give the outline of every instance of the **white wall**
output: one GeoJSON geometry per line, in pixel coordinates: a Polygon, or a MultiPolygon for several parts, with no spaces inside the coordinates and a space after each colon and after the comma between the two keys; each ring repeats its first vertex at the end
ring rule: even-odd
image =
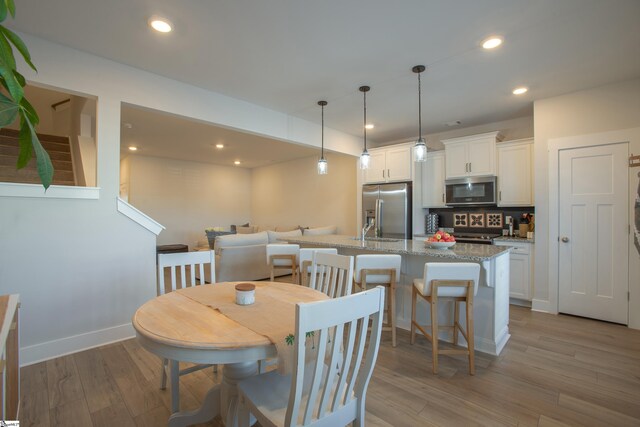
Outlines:
{"type": "Polygon", "coordinates": [[[283,226],[316,226],[337,225],[339,234],[356,234],[356,177],[357,171],[355,157],[333,153],[325,153],[329,167],[327,175],[318,175],[316,167],[318,158],[314,156],[253,169],[252,173],[251,208],[251,222],[260,225],[283,226]]]}
{"type": "MultiPolygon", "coordinates": [[[[535,157],[535,190],[536,226],[534,308],[553,312],[558,309],[549,303],[550,299],[549,278],[549,261],[547,253],[550,239],[554,239],[558,236],[549,236],[549,222],[557,217],[557,212],[549,212],[549,156],[548,149],[550,140],[557,138],[600,133],[610,131],[640,127],[640,79],[634,79],[552,98],[536,101],[534,105],[535,157]]],[[[632,294],[632,303],[630,313],[640,313],[640,297],[632,294]]],[[[633,258],[629,264],[632,269],[638,269],[637,259],[633,258]]],[[[640,319],[634,319],[633,327],[640,328],[640,319]]],[[[631,187],[637,186],[637,182],[630,182],[631,187]]],[[[637,257],[637,253],[631,252],[631,257],[637,257]]]]}
{"type": "MultiPolygon", "coordinates": [[[[96,141],[97,145],[97,184],[100,188],[98,200],[78,200],[8,196],[0,184],[0,294],[20,292],[22,300],[21,328],[22,362],[26,364],[133,335],[130,320],[137,307],[155,295],[155,236],[116,211],[116,200],[119,190],[120,138],[120,109],[122,102],[138,105],[266,136],[311,145],[319,144],[320,126],[296,118],[120,64],[25,34],[21,34],[40,72],[34,74],[23,63],[18,66],[29,82],[77,94],[97,97],[96,141]]],[[[332,130],[328,148],[357,155],[360,147],[360,140],[332,130]]]]}
{"type": "Polygon", "coordinates": [[[199,241],[207,241],[204,228],[218,226],[228,227],[232,224],[239,224],[251,221],[251,171],[244,168],[224,166],[146,156],[130,155],[126,158],[128,165],[129,203],[147,214],[166,227],[158,237],[158,244],[168,244],[179,243],[188,244],[192,250],[199,241]]]}

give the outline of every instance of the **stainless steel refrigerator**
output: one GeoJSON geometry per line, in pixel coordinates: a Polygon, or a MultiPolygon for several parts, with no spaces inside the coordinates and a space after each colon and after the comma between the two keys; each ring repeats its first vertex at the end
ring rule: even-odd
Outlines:
{"type": "Polygon", "coordinates": [[[411,183],[392,183],[388,184],[363,185],[362,198],[363,226],[372,223],[374,224],[367,233],[365,237],[376,237],[410,239],[412,235],[412,190],[411,183]]]}

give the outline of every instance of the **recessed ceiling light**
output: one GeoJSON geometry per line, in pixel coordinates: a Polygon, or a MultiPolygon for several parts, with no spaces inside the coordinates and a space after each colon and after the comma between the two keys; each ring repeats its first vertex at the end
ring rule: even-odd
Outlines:
{"type": "Polygon", "coordinates": [[[375,127],[374,124],[370,123],[368,124],[366,124],[365,127],[367,129],[373,129],[375,127]]]}
{"type": "Polygon", "coordinates": [[[526,93],[528,90],[528,88],[523,86],[524,87],[518,87],[516,88],[511,92],[515,95],[520,95],[526,93]]]}
{"type": "Polygon", "coordinates": [[[136,151],[139,149],[135,146],[130,146],[127,148],[131,151],[136,151]]]}
{"type": "Polygon", "coordinates": [[[503,38],[501,37],[496,36],[492,36],[482,41],[482,47],[485,49],[489,49],[487,50],[493,49],[499,46],[503,43],[503,38]]]}
{"type": "Polygon", "coordinates": [[[215,147],[219,149],[220,149],[224,148],[224,144],[216,144],[215,147]]]}
{"type": "Polygon", "coordinates": [[[235,161],[234,162],[235,165],[239,165],[242,163],[238,160],[237,160],[235,161]]]}
{"type": "Polygon", "coordinates": [[[172,31],[172,26],[171,22],[164,18],[158,16],[154,16],[149,19],[149,25],[155,30],[162,33],[167,33],[172,31]]]}

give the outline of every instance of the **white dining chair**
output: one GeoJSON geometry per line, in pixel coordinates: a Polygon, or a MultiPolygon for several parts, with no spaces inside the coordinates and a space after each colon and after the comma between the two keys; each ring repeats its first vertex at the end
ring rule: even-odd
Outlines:
{"type": "MultiPolygon", "coordinates": [[[[203,251],[162,254],[158,254],[158,295],[162,295],[167,291],[165,281],[165,273],[170,273],[170,292],[177,289],[209,283],[215,283],[215,254],[213,250],[203,251]]],[[[167,375],[168,368],[171,379],[171,397],[172,413],[179,412],[179,377],[192,372],[214,366],[214,372],[217,372],[217,366],[209,364],[197,365],[180,370],[179,361],[164,358],[162,363],[161,384],[160,389],[166,389],[167,375]]]]}
{"type": "Polygon", "coordinates": [[[326,294],[332,298],[342,297],[351,294],[353,277],[354,258],[351,256],[346,256],[328,253],[316,252],[313,257],[309,287],[326,294]]]}
{"type": "Polygon", "coordinates": [[[389,289],[386,293],[387,302],[385,311],[387,315],[387,324],[382,330],[391,330],[392,342],[392,346],[396,347],[397,342],[396,337],[396,303],[395,298],[396,284],[400,277],[402,256],[394,254],[363,254],[355,256],[354,281],[354,285],[361,290],[366,290],[368,286],[375,286],[382,285],[389,289]]]}
{"type": "Polygon", "coordinates": [[[251,413],[262,426],[343,426],[353,422],[355,426],[364,426],[365,404],[367,389],[376,361],[380,342],[384,304],[384,287],[378,287],[368,291],[329,300],[296,305],[296,321],[293,371],[292,375],[281,375],[276,371],[251,377],[238,383],[239,403],[239,427],[249,427],[251,413]],[[314,350],[307,344],[306,339],[314,339],[314,350]],[[371,334],[366,333],[371,320],[371,334]],[[306,337],[313,332],[313,338],[306,337]]]}
{"type": "Polygon", "coordinates": [[[467,354],[469,362],[469,375],[475,375],[474,356],[474,330],[473,299],[477,293],[480,270],[480,265],[476,263],[425,263],[423,278],[417,278],[413,280],[412,295],[411,344],[414,344],[416,328],[432,343],[432,358],[433,374],[437,373],[438,367],[438,354],[467,354]],[[453,345],[458,346],[458,333],[462,334],[467,343],[467,349],[454,349],[438,350],[438,335],[439,327],[446,327],[453,328],[453,345]],[[426,332],[416,321],[416,304],[418,294],[430,304],[431,322],[431,333],[426,332]],[[453,301],[454,305],[454,314],[453,325],[438,326],[438,305],[440,300],[453,301]],[[459,323],[459,302],[465,302],[466,308],[466,331],[459,323]]]}
{"type": "Polygon", "coordinates": [[[311,267],[313,260],[313,253],[318,252],[336,254],[338,253],[336,248],[301,248],[299,254],[299,284],[303,286],[308,286],[310,276],[311,272],[311,267]]]}
{"type": "Polygon", "coordinates": [[[274,281],[276,270],[291,269],[292,279],[292,283],[297,283],[298,260],[298,256],[300,248],[298,244],[266,244],[266,251],[267,263],[270,268],[270,280],[274,281]]]}

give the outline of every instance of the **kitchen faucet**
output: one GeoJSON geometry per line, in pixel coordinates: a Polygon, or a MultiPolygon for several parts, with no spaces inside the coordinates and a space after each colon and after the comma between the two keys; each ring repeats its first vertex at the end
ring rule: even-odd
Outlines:
{"type": "Polygon", "coordinates": [[[375,222],[374,220],[373,222],[373,218],[369,218],[370,221],[369,222],[366,226],[363,227],[361,237],[361,239],[364,243],[366,233],[374,226],[375,222]]]}

